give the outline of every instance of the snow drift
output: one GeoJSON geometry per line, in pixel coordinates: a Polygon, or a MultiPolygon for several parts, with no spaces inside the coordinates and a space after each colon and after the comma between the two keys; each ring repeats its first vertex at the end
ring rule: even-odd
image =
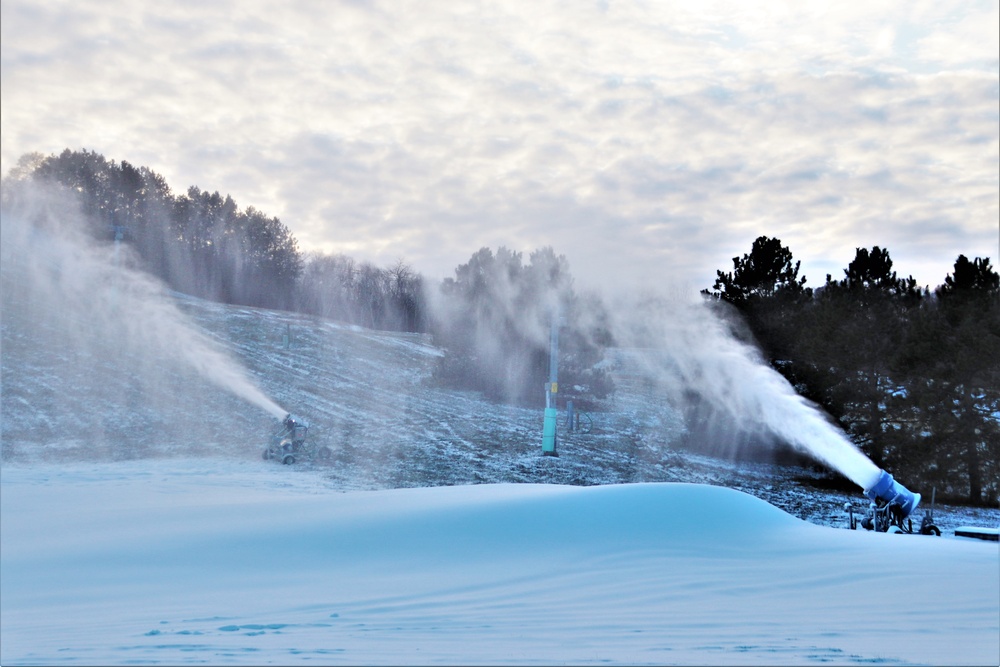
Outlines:
{"type": "Polygon", "coordinates": [[[316,476],[248,462],[173,459],[168,461],[61,465],[5,465],[2,475],[2,664],[244,663],[451,664],[877,663],[988,664],[1000,658],[1000,560],[997,545],[957,539],[852,532],[807,524],[752,496],[731,489],[694,484],[644,484],[585,487],[510,484],[340,492],[325,487],[316,476]]]}

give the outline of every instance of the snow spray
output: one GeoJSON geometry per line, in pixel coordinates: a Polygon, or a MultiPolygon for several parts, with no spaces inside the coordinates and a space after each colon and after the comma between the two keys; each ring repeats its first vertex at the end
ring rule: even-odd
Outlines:
{"type": "MultiPolygon", "coordinates": [[[[675,295],[671,297],[644,297],[638,305],[619,311],[614,333],[622,346],[642,351],[635,356],[644,374],[677,406],[695,400],[709,403],[718,413],[728,416],[737,427],[748,432],[765,432],[839,471],[867,492],[882,481],[885,474],[861,452],[819,408],[799,395],[785,379],[765,362],[755,347],[736,338],[722,319],[698,296],[694,299],[675,295]]],[[[888,487],[898,492],[903,488],[893,481],[888,487]]]]}
{"type": "Polygon", "coordinates": [[[22,328],[57,330],[61,347],[74,347],[73,355],[82,362],[88,361],[102,368],[126,358],[130,373],[140,377],[145,369],[149,378],[158,378],[175,369],[187,368],[236,396],[280,419],[288,413],[265,395],[220,345],[204,333],[168,298],[162,284],[132,265],[129,253],[95,244],[80,231],[88,224],[65,195],[27,182],[20,182],[17,193],[5,193],[2,229],[2,261],[4,284],[4,306],[13,315],[19,315],[22,328]]]}

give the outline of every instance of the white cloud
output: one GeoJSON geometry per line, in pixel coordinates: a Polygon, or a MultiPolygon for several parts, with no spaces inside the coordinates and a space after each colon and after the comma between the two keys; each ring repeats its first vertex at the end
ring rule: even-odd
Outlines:
{"type": "Polygon", "coordinates": [[[996,3],[713,3],[501,4],[497,5],[338,3],[43,3],[12,0],[3,4],[3,171],[9,170],[23,152],[86,148],[158,170],[178,192],[195,183],[282,218],[304,246],[339,250],[382,263],[404,257],[431,277],[446,275],[483,245],[529,250],[547,244],[568,255],[580,280],[602,281],[688,274],[695,288],[705,287],[761,234],[777,236],[789,245],[813,284],[848,264],[856,246],[888,246],[900,272],[939,285],[958,253],[995,256],[998,185],[997,24],[996,3]]]}

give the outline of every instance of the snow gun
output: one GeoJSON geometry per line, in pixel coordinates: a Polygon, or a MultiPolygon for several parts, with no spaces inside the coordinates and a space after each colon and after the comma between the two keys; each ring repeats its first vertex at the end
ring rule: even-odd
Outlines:
{"type": "MultiPolygon", "coordinates": [[[[851,512],[850,525],[851,529],[856,529],[858,523],[867,530],[896,533],[915,533],[910,516],[920,503],[921,495],[910,491],[899,483],[886,471],[880,470],[880,474],[874,483],[864,490],[865,495],[871,502],[866,516],[857,522],[849,505],[847,509],[851,512]]],[[[926,513],[917,532],[927,535],[940,535],[940,531],[933,523],[933,511],[926,513]]]]}
{"type": "Polygon", "coordinates": [[[872,486],[865,490],[865,495],[876,504],[880,503],[891,508],[893,513],[898,515],[901,519],[905,519],[915,510],[921,499],[921,494],[914,494],[897,482],[888,472],[881,470],[878,478],[872,486]]]}
{"type": "Polygon", "coordinates": [[[309,426],[300,418],[287,414],[281,421],[276,432],[271,437],[270,442],[263,452],[263,460],[276,460],[286,465],[291,465],[301,458],[311,459],[317,461],[328,461],[332,455],[330,448],[325,446],[317,446],[313,443],[307,441],[309,426]]]}

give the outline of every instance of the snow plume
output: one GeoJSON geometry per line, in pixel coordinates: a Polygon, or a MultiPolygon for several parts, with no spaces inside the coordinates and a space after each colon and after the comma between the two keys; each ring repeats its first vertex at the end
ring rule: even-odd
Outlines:
{"type": "Polygon", "coordinates": [[[483,391],[488,397],[507,403],[530,403],[543,395],[543,384],[548,378],[549,337],[553,314],[562,306],[563,324],[569,324],[563,303],[571,292],[568,265],[564,257],[556,256],[550,247],[531,252],[528,263],[523,262],[521,253],[501,247],[494,253],[486,247],[474,254],[468,263],[457,268],[455,278],[447,280],[441,288],[428,290],[426,298],[430,308],[436,342],[450,351],[439,372],[467,388],[483,391]]]}
{"type": "MultiPolygon", "coordinates": [[[[201,378],[278,418],[287,413],[264,394],[224,349],[191,321],[167,295],[162,285],[137,268],[137,262],[125,243],[117,247],[113,242],[97,243],[88,239],[81,230],[93,222],[82,217],[67,194],[28,182],[4,183],[2,250],[4,353],[18,359],[18,372],[51,373],[51,396],[20,396],[26,407],[54,411],[79,411],[82,433],[60,433],[65,438],[92,436],[94,429],[115,432],[119,441],[139,441],[119,421],[160,422],[161,431],[174,413],[165,407],[197,406],[194,415],[211,410],[233,411],[218,399],[206,400],[201,378]],[[136,412],[144,412],[145,418],[133,417],[136,412]]],[[[4,419],[17,420],[15,396],[4,396],[4,419]]],[[[198,440],[218,438],[203,432],[189,437],[198,440]]]]}
{"type": "Polygon", "coordinates": [[[763,359],[755,347],[737,339],[722,318],[697,295],[689,296],[676,293],[665,297],[645,296],[614,313],[614,335],[620,346],[620,362],[637,368],[667,401],[684,409],[689,418],[689,430],[697,426],[690,422],[699,420],[717,426],[715,437],[722,431],[753,442],[778,439],[832,467],[863,488],[871,486],[878,478],[879,470],[819,408],[796,393],[793,387],[763,359]]]}

